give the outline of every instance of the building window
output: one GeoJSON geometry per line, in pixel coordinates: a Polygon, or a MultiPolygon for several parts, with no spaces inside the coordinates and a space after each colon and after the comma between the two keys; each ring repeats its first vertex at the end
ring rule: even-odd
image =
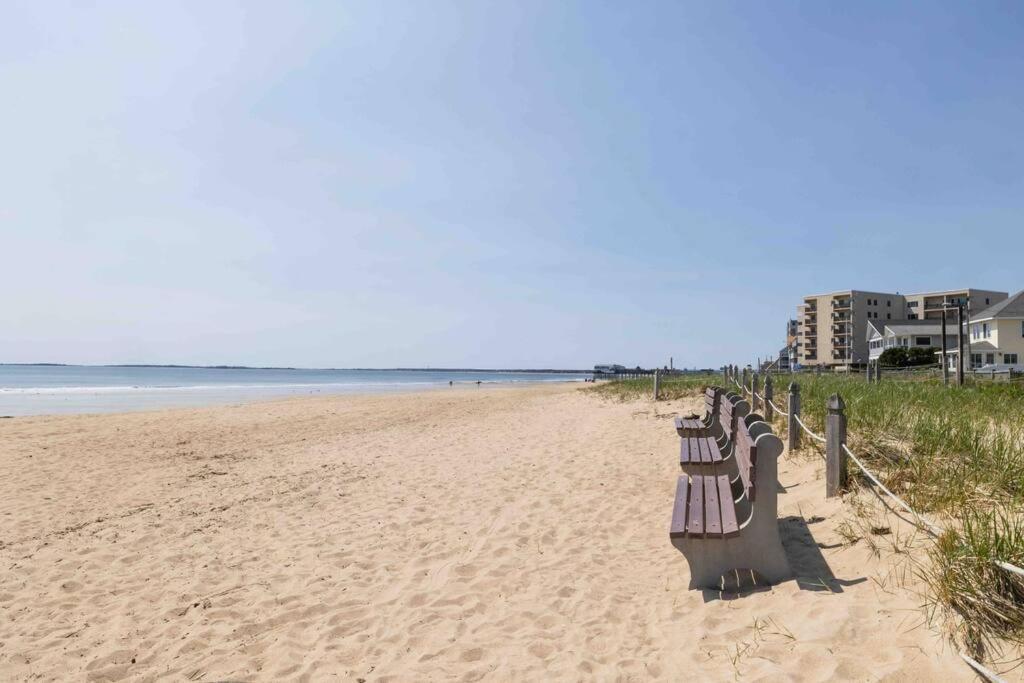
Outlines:
{"type": "Polygon", "coordinates": [[[919,302],[915,301],[912,301],[907,303],[908,308],[917,308],[919,302]]]}
{"type": "Polygon", "coordinates": [[[982,354],[977,353],[975,354],[971,354],[971,367],[972,369],[980,367],[982,364],[982,354]]]}
{"type": "Polygon", "coordinates": [[[887,319],[891,319],[891,313],[887,313],[887,319]]]}
{"type": "Polygon", "coordinates": [[[1004,356],[1004,363],[1014,365],[1018,363],[1018,355],[1015,353],[1005,353],[1004,356]]]}
{"type": "Polygon", "coordinates": [[[986,360],[986,364],[994,364],[995,360],[995,358],[994,353],[987,353],[986,355],[985,353],[986,360]]]}
{"type": "Polygon", "coordinates": [[[915,346],[931,346],[931,338],[927,336],[919,336],[915,338],[915,346]]]}
{"type": "Polygon", "coordinates": [[[972,325],[971,335],[972,339],[977,339],[980,335],[979,331],[980,327],[979,325],[975,324],[976,325],[972,325]]]}
{"type": "Polygon", "coordinates": [[[988,305],[989,305],[990,301],[990,299],[988,298],[985,299],[985,304],[988,305]]]}
{"type": "Polygon", "coordinates": [[[983,337],[986,339],[990,338],[990,333],[989,324],[987,323],[983,323],[982,325],[982,329],[983,337]]]}
{"type": "Polygon", "coordinates": [[[915,314],[908,314],[908,319],[910,320],[914,320],[918,319],[918,316],[915,314]]]}

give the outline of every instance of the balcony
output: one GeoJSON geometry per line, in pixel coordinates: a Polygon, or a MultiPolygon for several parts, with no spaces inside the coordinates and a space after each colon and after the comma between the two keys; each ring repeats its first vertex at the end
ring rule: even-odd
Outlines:
{"type": "Polygon", "coordinates": [[[851,300],[847,298],[848,299],[833,299],[831,303],[833,310],[847,310],[851,308],[851,300]]]}
{"type": "Polygon", "coordinates": [[[832,317],[832,322],[849,322],[852,318],[850,314],[851,313],[833,312],[832,317]]]}

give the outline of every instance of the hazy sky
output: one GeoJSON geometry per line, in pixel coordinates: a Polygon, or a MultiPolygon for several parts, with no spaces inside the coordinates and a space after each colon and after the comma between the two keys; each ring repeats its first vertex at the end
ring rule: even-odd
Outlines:
{"type": "Polygon", "coordinates": [[[1017,291],[1024,280],[1024,3],[578,2],[218,2],[6,2],[0,13],[0,237],[2,241],[0,361],[210,363],[339,366],[579,367],[604,362],[716,366],[774,352],[783,344],[784,324],[803,294],[847,288],[905,292],[968,286],[1017,291]]]}

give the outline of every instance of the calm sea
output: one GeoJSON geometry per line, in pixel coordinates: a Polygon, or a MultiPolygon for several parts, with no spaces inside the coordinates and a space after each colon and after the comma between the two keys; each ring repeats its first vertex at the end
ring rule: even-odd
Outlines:
{"type": "Polygon", "coordinates": [[[532,373],[454,371],[255,369],[227,369],[199,368],[0,365],[0,417],[63,413],[118,412],[173,407],[236,403],[286,396],[403,391],[447,387],[451,381],[456,385],[498,384],[581,381],[590,374],[532,373]]]}

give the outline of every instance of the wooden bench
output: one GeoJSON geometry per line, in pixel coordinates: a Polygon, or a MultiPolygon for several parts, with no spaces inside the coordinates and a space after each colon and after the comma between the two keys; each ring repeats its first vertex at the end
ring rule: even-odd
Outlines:
{"type": "Polygon", "coordinates": [[[760,581],[774,584],[791,577],[791,571],[782,546],[777,523],[777,460],[783,449],[782,442],[764,421],[738,419],[730,452],[736,466],[736,475],[712,472],[680,475],[678,479],[669,535],[674,546],[680,550],[690,565],[690,588],[723,588],[722,577],[732,572],[741,573],[752,572],[760,581]]]}
{"type": "Polygon", "coordinates": [[[706,412],[703,417],[675,417],[675,426],[680,437],[697,437],[708,436],[717,418],[722,390],[715,387],[708,387],[705,391],[705,406],[706,412]]]}
{"type": "Polygon", "coordinates": [[[709,435],[694,435],[681,437],[679,465],[685,474],[701,474],[719,471],[731,457],[731,443],[734,439],[735,427],[749,412],[749,404],[737,395],[719,389],[721,398],[713,432],[709,435]]]}

